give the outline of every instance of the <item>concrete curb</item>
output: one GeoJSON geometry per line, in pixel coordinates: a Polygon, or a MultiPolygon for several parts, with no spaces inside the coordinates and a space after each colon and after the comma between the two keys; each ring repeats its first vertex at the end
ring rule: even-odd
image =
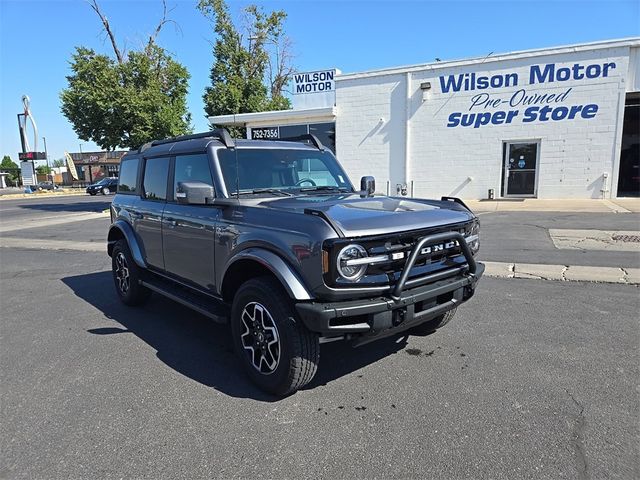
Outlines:
{"type": "Polygon", "coordinates": [[[572,281],[602,283],[612,283],[634,285],[640,285],[640,268],[602,267],[535,264],[498,262],[485,261],[485,275],[497,278],[522,278],[561,281],[572,281]]]}
{"type": "Polygon", "coordinates": [[[575,213],[629,213],[640,212],[640,199],[629,198],[621,200],[617,199],[612,200],[606,199],[522,199],[478,200],[464,200],[467,205],[475,212],[489,213],[496,212],[520,212],[575,213]]]}
{"type": "Polygon", "coordinates": [[[21,199],[38,199],[56,197],[87,195],[89,195],[83,189],[83,191],[73,192],[48,193],[14,194],[0,195],[0,201],[4,200],[21,199]]]}

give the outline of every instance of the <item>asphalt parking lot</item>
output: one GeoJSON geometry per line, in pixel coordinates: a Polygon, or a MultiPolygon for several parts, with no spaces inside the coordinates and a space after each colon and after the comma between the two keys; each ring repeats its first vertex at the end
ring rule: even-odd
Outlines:
{"type": "MultiPolygon", "coordinates": [[[[117,301],[110,274],[110,259],[100,248],[110,219],[101,213],[108,197],[49,198],[40,207],[31,200],[0,201],[0,236],[25,241],[25,246],[0,247],[1,466],[0,478],[319,478],[576,478],[580,479],[639,478],[639,287],[629,285],[484,278],[474,299],[460,308],[454,321],[433,335],[392,337],[353,350],[342,342],[322,345],[320,370],[311,385],[285,400],[264,395],[244,377],[233,355],[226,328],[157,295],[143,308],[127,308],[117,301]],[[78,248],[70,250],[29,246],[27,240],[78,241],[78,248]],[[74,221],[40,226],[52,215],[74,221]]],[[[482,215],[483,260],[553,262],[568,255],[576,265],[640,265],[634,252],[585,253],[556,251],[543,231],[559,221],[566,229],[596,224],[599,228],[638,229],[638,214],[566,214],[499,212],[482,215]]]]}

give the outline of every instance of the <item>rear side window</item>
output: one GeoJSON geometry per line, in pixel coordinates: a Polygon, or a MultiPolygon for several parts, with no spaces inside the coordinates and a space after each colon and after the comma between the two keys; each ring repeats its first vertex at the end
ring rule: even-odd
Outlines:
{"type": "Polygon", "coordinates": [[[154,158],[146,160],[145,167],[143,185],[144,194],[145,198],[152,200],[166,200],[167,196],[167,185],[169,166],[169,158],[164,157],[162,158],[154,158]]]}
{"type": "Polygon", "coordinates": [[[136,193],[137,178],[137,174],[139,162],[139,158],[134,158],[128,159],[122,161],[120,168],[118,187],[118,193],[136,193]]]}
{"type": "Polygon", "coordinates": [[[198,181],[213,186],[212,176],[211,175],[208,156],[205,154],[199,154],[195,155],[176,156],[175,161],[175,170],[174,191],[178,191],[180,182],[191,182],[198,181]]]}

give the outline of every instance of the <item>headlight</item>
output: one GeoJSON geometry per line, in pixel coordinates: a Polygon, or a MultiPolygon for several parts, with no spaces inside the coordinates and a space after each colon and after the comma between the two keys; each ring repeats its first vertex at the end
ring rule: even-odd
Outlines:
{"type": "Polygon", "coordinates": [[[472,226],[465,239],[473,255],[475,255],[479,250],[480,245],[479,240],[479,232],[480,234],[479,222],[475,221],[472,226]]]}
{"type": "Polygon", "coordinates": [[[350,244],[340,250],[337,259],[337,270],[340,276],[346,280],[356,282],[365,275],[369,261],[368,256],[365,248],[357,244],[350,244]]]}

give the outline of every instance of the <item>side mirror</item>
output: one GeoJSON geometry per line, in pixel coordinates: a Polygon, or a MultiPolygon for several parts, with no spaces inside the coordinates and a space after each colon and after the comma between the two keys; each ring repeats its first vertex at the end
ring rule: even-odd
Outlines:
{"type": "Polygon", "coordinates": [[[361,196],[372,196],[375,191],[375,178],[372,176],[361,176],[360,192],[361,196]]]}
{"type": "Polygon", "coordinates": [[[179,182],[175,193],[177,202],[180,204],[188,204],[201,205],[212,204],[214,199],[214,190],[212,186],[203,182],[197,181],[191,182],[179,182]]]}

